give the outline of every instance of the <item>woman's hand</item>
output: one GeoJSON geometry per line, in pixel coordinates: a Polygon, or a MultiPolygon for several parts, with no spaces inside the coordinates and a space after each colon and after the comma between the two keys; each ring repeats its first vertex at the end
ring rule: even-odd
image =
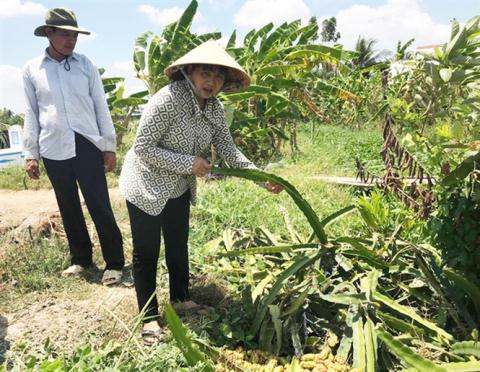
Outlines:
{"type": "Polygon", "coordinates": [[[283,187],[281,185],[268,181],[265,184],[265,186],[268,191],[273,193],[276,194],[281,193],[279,192],[283,191],[283,187]]]}
{"type": "Polygon", "coordinates": [[[212,166],[211,165],[208,161],[201,157],[196,157],[193,163],[192,170],[193,175],[197,176],[198,177],[203,177],[207,175],[210,171],[212,166]]]}

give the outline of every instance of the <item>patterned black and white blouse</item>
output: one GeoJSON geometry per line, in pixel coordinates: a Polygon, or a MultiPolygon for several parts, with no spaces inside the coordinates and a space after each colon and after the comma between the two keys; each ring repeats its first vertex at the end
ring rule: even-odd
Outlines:
{"type": "Polygon", "coordinates": [[[222,104],[215,98],[207,100],[204,110],[201,110],[193,93],[187,82],[183,80],[170,83],[159,91],[150,99],[143,112],[134,144],[127,154],[125,158],[119,181],[120,191],[128,201],[150,215],[160,214],[168,199],[180,196],[187,190],[191,190],[191,202],[195,204],[196,194],[196,178],[192,173],[193,160],[212,144],[216,146],[217,154],[235,168],[256,168],[253,164],[236,148],[225,119],[225,114],[222,104]]]}

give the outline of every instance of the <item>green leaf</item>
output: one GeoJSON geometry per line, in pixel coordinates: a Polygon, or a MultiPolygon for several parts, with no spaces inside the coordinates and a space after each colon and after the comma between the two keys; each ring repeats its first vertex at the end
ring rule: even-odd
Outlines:
{"type": "Polygon", "coordinates": [[[289,73],[298,71],[299,69],[303,69],[305,68],[305,64],[279,64],[277,65],[270,65],[260,68],[259,69],[255,71],[255,75],[259,76],[266,75],[274,75],[278,76],[279,75],[283,77],[287,74],[289,73]]]}
{"type": "Polygon", "coordinates": [[[376,291],[373,295],[374,300],[378,301],[401,314],[410,318],[414,320],[426,328],[443,338],[450,341],[453,340],[453,336],[441,328],[437,326],[432,322],[423,318],[415,312],[412,308],[408,307],[402,305],[390,298],[376,291]]]}
{"type": "Polygon", "coordinates": [[[262,294],[266,286],[273,280],[274,276],[271,274],[269,274],[259,282],[259,283],[254,289],[251,294],[252,303],[254,303],[258,297],[262,294]]]}
{"type": "Polygon", "coordinates": [[[480,152],[476,154],[467,158],[458,165],[453,171],[443,178],[442,183],[445,186],[450,186],[454,184],[468,176],[475,168],[477,163],[480,159],[480,152]]]}
{"type": "Polygon", "coordinates": [[[476,372],[480,371],[480,362],[478,361],[470,361],[468,362],[462,362],[448,363],[442,364],[442,367],[446,369],[449,372],[476,372]]]}
{"type": "Polygon", "coordinates": [[[455,354],[462,355],[471,355],[480,358],[480,342],[478,341],[464,341],[462,342],[458,342],[452,345],[452,350],[453,350],[455,354]]]}
{"type": "Polygon", "coordinates": [[[366,303],[367,301],[366,295],[363,293],[358,294],[320,294],[320,298],[328,302],[346,305],[359,304],[366,303]]]}
{"type": "Polygon", "coordinates": [[[230,176],[234,176],[243,178],[258,182],[263,182],[270,181],[281,185],[284,189],[294,201],[306,217],[317,237],[322,244],[328,243],[328,239],[317,215],[309,204],[300,194],[293,185],[278,176],[257,170],[247,169],[243,169],[223,168],[213,167],[211,171],[214,173],[230,176]]]}
{"type": "Polygon", "coordinates": [[[282,343],[282,322],[280,318],[280,310],[279,306],[275,305],[269,305],[269,311],[271,316],[275,331],[276,338],[275,347],[275,355],[279,355],[281,349],[282,343]]]}
{"type": "Polygon", "coordinates": [[[305,301],[309,294],[309,288],[307,288],[301,292],[299,296],[295,299],[287,309],[282,313],[282,317],[285,317],[289,315],[294,314],[305,304],[305,301]]]}
{"type": "Polygon", "coordinates": [[[385,322],[389,327],[393,328],[398,331],[408,333],[413,336],[418,337],[423,336],[425,332],[423,328],[418,327],[410,323],[389,314],[378,311],[377,310],[376,314],[379,318],[385,322]]]}
{"type": "Polygon", "coordinates": [[[135,43],[133,59],[134,63],[135,70],[138,72],[145,70],[146,65],[145,56],[148,38],[154,33],[147,31],[136,38],[135,43]]]}
{"type": "Polygon", "coordinates": [[[395,339],[391,334],[382,329],[377,329],[377,335],[384,343],[390,351],[394,354],[401,360],[411,367],[416,368],[420,372],[447,372],[446,369],[424,358],[406,346],[400,341],[395,339]]]}
{"type": "Polygon", "coordinates": [[[251,328],[251,333],[256,335],[258,332],[268,310],[268,306],[272,304],[275,299],[276,299],[277,295],[283,286],[284,282],[294,275],[299,271],[310,265],[319,259],[321,253],[317,253],[314,257],[303,256],[299,256],[294,263],[278,275],[275,282],[267,296],[262,299],[257,309],[257,312],[253,321],[251,328]]]}
{"type": "Polygon", "coordinates": [[[375,329],[372,321],[367,317],[364,326],[365,347],[366,353],[366,372],[375,372],[377,369],[377,337],[375,329]]]}
{"type": "Polygon", "coordinates": [[[142,98],[130,97],[126,97],[128,98],[124,98],[116,99],[114,102],[114,106],[117,107],[124,107],[137,106],[148,103],[148,100],[142,98]]]}
{"type": "Polygon", "coordinates": [[[341,209],[334,213],[322,219],[321,223],[324,228],[335,221],[356,209],[355,205],[351,205],[341,209]]]}
{"type": "Polygon", "coordinates": [[[340,344],[337,350],[337,355],[341,356],[345,360],[347,360],[352,346],[353,340],[353,332],[352,323],[357,313],[356,306],[351,306],[348,311],[346,315],[345,324],[345,328],[342,339],[341,338],[340,344]]]}
{"type": "Polygon", "coordinates": [[[378,269],[388,269],[390,266],[381,259],[381,257],[378,257],[375,252],[370,250],[364,246],[361,239],[348,237],[340,237],[335,239],[334,243],[346,243],[352,246],[355,249],[350,249],[346,247],[341,247],[341,253],[348,257],[356,257],[367,263],[372,266],[378,269]]]}
{"type": "Polygon", "coordinates": [[[474,304],[478,316],[480,319],[480,288],[472,282],[459,273],[449,268],[444,268],[443,271],[449,280],[452,281],[455,287],[465,292],[470,298],[474,304]]]}
{"type": "MultiPolygon", "coordinates": [[[[194,346],[192,340],[188,335],[187,330],[183,325],[181,321],[172,306],[172,305],[167,303],[164,308],[166,320],[169,328],[178,346],[182,352],[189,366],[194,366],[198,363],[205,363],[206,359],[205,355],[194,346]]],[[[205,371],[214,371],[212,367],[208,364],[203,366],[205,371]]]]}
{"type": "Polygon", "coordinates": [[[353,338],[353,366],[361,371],[365,371],[367,363],[366,356],[365,340],[364,333],[363,320],[360,314],[357,312],[352,320],[353,338]]]}
{"type": "Polygon", "coordinates": [[[272,30],[274,26],[272,22],[270,22],[257,31],[251,38],[246,46],[250,51],[254,51],[255,44],[257,43],[258,39],[262,39],[272,30]]]}
{"type": "Polygon", "coordinates": [[[453,71],[449,68],[443,68],[442,70],[441,68],[439,72],[440,76],[444,82],[449,82],[452,76],[453,71]]]}
{"type": "Polygon", "coordinates": [[[226,252],[220,252],[217,256],[224,257],[237,257],[256,254],[271,254],[276,253],[291,252],[296,249],[309,248],[318,248],[318,244],[314,243],[306,243],[304,244],[296,244],[281,246],[264,246],[251,248],[240,250],[234,250],[226,252]]]}
{"type": "Polygon", "coordinates": [[[236,43],[236,30],[234,30],[231,35],[227,43],[226,49],[234,48],[236,43]]]}
{"type": "Polygon", "coordinates": [[[161,66],[162,70],[171,62],[178,51],[182,51],[182,47],[185,42],[185,35],[187,31],[190,27],[197,10],[198,6],[198,2],[196,0],[192,0],[180,17],[180,19],[175,23],[175,27],[172,35],[162,54],[159,62],[159,66],[161,66]]]}
{"type": "Polygon", "coordinates": [[[373,293],[377,290],[376,289],[378,282],[378,278],[380,275],[379,271],[378,271],[374,269],[367,274],[367,276],[362,278],[361,281],[361,288],[363,292],[364,292],[368,301],[371,301],[373,293]]]}

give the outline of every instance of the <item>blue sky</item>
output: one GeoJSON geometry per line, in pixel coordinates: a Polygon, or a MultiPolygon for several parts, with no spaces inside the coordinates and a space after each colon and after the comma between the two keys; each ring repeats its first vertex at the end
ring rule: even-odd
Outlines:
{"type": "MultiPolygon", "coordinates": [[[[132,92],[143,89],[142,82],[135,79],[131,60],[135,38],[144,31],[150,30],[160,34],[164,25],[176,20],[190,0],[65,0],[61,1],[45,0],[0,0],[0,108],[7,107],[17,112],[23,112],[23,102],[21,82],[21,69],[26,61],[42,53],[47,44],[46,39],[33,36],[34,27],[43,24],[46,9],[57,7],[68,7],[76,13],[80,26],[93,32],[90,37],[80,36],[76,51],[87,55],[100,67],[104,67],[110,76],[124,76],[128,78],[127,91],[132,92]]],[[[352,48],[358,36],[372,37],[378,40],[378,48],[394,50],[398,40],[406,41],[413,37],[417,38],[414,46],[443,43],[448,38],[451,20],[456,17],[461,23],[480,13],[480,0],[198,0],[199,5],[192,29],[198,33],[220,31],[226,40],[235,28],[240,37],[253,28],[258,28],[271,21],[278,25],[282,22],[297,19],[307,20],[314,15],[320,20],[335,15],[342,38],[338,40],[348,48],[352,48]]]]}

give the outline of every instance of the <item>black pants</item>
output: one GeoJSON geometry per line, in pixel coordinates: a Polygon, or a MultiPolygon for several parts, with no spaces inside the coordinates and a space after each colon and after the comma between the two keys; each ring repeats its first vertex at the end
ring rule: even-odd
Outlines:
{"type": "Polygon", "coordinates": [[[146,310],[147,322],[158,316],[158,304],[156,296],[156,276],[162,232],[164,237],[166,262],[169,276],[170,301],[186,301],[189,297],[188,288],[189,282],[188,242],[190,203],[190,192],[188,191],[180,197],[168,200],[159,216],[151,216],[127,201],[127,206],[131,223],[133,246],[133,270],[135,287],[139,309],[142,310],[148,302],[153,297],[146,310]]]}
{"type": "Polygon", "coordinates": [[[106,263],[106,269],[114,269],[119,270],[123,268],[124,264],[122,237],[114,217],[109,198],[103,162],[103,154],[96,146],[82,136],[75,134],[76,156],[70,159],[60,161],[43,158],[44,165],[54,190],[62,218],[69,245],[71,257],[71,264],[76,264],[84,266],[92,265],[92,244],[89,236],[81,206],[77,185],[79,185],[89,212],[95,225],[99,238],[104,259],[106,263]]]}

